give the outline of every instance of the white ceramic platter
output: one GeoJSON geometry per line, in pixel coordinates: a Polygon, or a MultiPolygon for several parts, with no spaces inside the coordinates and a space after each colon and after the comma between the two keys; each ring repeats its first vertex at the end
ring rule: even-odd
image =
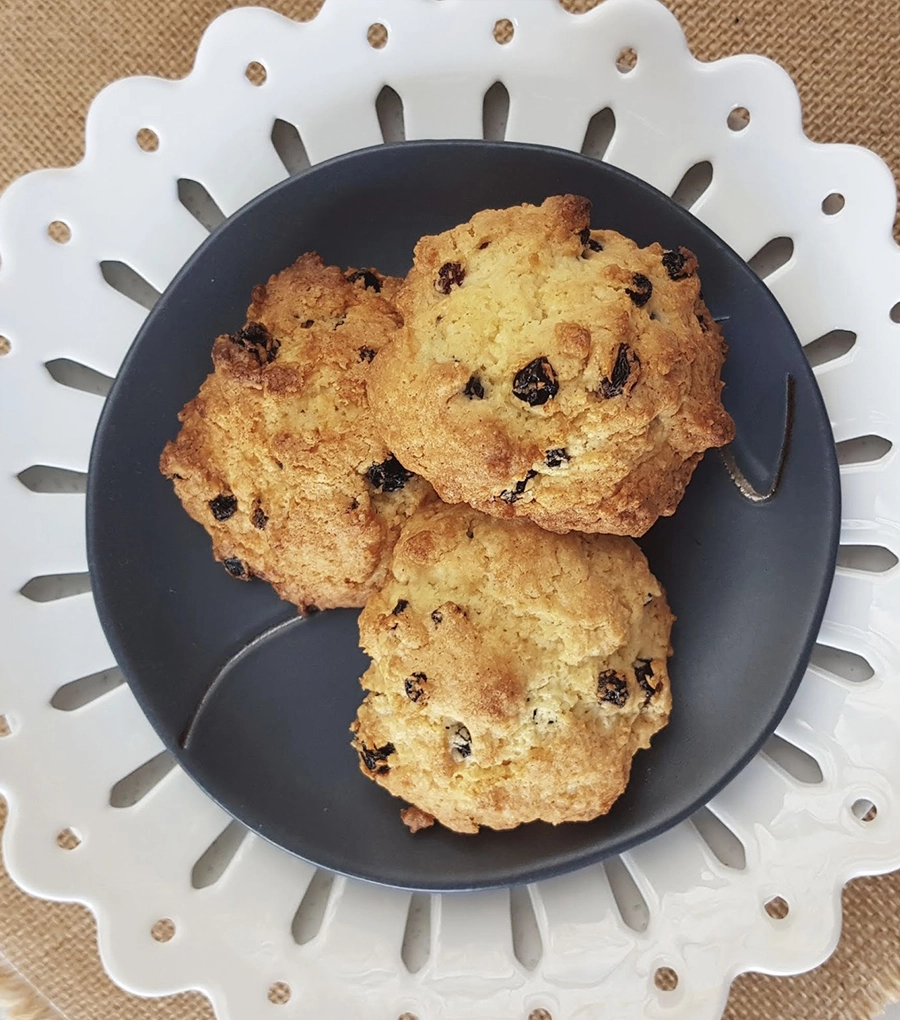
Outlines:
{"type": "Polygon", "coordinates": [[[891,238],[896,193],[887,167],[865,149],[812,144],[802,133],[797,92],[779,66],[749,55],[704,65],[692,59],[676,20],[655,0],[608,0],[588,14],[573,17],[551,0],[330,0],[315,21],[298,25],[264,9],[231,10],[207,29],[192,74],[180,81],[130,78],[102,91],[88,113],[86,159],[74,169],[36,172],[14,183],[0,202],[0,475],[0,789],[11,805],[3,850],[13,879],[34,895],[86,903],[97,915],[102,959],[116,982],[143,996],[199,988],[211,997],[221,1020],[326,1016],[350,1020],[477,1018],[581,1020],[647,1017],[713,1020],[724,1007],[731,978],[747,968],[789,974],[820,963],[838,941],[841,887],[849,878],[900,866],[900,572],[900,468],[891,444],[900,440],[900,253],[891,238]],[[783,305],[816,367],[839,449],[844,504],[840,562],[813,663],[776,736],[735,782],[689,822],[613,861],[521,890],[438,896],[412,895],[325,875],[240,829],[175,766],[137,707],[104,641],[89,590],[84,541],[84,475],[103,395],[149,306],[212,225],[276,181],[307,164],[386,139],[483,136],[554,144],[606,159],[676,196],[754,265],[783,305]],[[498,45],[492,27],[505,17],[515,26],[511,42],[498,45]],[[383,49],[366,41],[373,21],[388,29],[383,49]],[[262,85],[244,75],[253,60],[266,68],[262,85]],[[617,57],[630,47],[638,54],[633,69],[617,57]]]}

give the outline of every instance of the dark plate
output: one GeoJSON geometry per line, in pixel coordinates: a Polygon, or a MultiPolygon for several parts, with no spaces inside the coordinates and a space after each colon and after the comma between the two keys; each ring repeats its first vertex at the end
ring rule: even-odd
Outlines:
{"type": "Polygon", "coordinates": [[[376,147],[331,160],[269,190],[230,219],[197,251],[154,307],[130,351],[103,410],[92,454],[88,490],[88,549],[97,607],[113,651],[144,711],[181,764],[229,812],[268,839],[325,868],[391,885],[428,890],[469,889],[535,880],[581,866],[644,841],[691,814],[738,772],[770,734],[799,683],[822,616],[833,573],[839,529],[839,482],[832,435],[816,383],[793,331],[774,298],[742,260],[702,224],[655,189],[601,162],[560,150],[508,143],[426,142],[376,147]],[[614,228],[643,243],[684,244],[699,255],[705,298],[715,316],[727,316],[726,405],[738,424],[733,453],[750,482],[762,493],[773,482],[785,429],[788,376],[793,380],[793,420],[783,476],[772,500],[755,504],[739,492],[717,453],[706,455],[675,517],[660,522],[642,543],[677,615],[671,673],[674,707],[671,724],[636,758],[629,788],[607,817],[585,824],[531,824],[510,832],[460,836],[438,826],[412,837],[398,819],[401,804],[360,774],[347,730],[362,695],[357,680],[365,668],[353,611],[325,612],[303,621],[262,582],[236,583],[212,558],[206,533],[186,515],[156,465],[163,446],[177,431],[176,415],[210,370],[211,340],[242,325],[251,287],[311,249],[338,265],[373,265],[403,275],[418,237],[454,226],[482,208],[536,201],[563,191],[587,195],[594,203],[593,225],[614,228]],[[211,681],[254,637],[281,622],[285,626],[241,655],[208,696],[185,750],[179,740],[211,681]]]}

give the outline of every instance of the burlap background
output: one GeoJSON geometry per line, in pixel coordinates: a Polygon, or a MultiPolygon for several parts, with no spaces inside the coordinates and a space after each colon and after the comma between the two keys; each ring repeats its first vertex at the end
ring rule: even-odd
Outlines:
{"type": "MultiPolygon", "coordinates": [[[[202,29],[217,14],[236,3],[217,0],[0,0],[0,188],[30,169],[74,163],[82,155],[83,115],[94,94],[107,82],[133,73],[178,77],[188,72],[202,29]]],[[[807,132],[816,140],[853,142],[871,147],[900,173],[900,74],[896,71],[900,38],[900,0],[665,0],[683,23],[694,52],[704,60],[746,50],[766,54],[787,68],[799,86],[807,132]]],[[[0,976],[0,1000],[17,1002],[21,1019],[57,1015],[48,1002],[71,1020],[212,1020],[206,999],[194,993],[157,1000],[137,1000],[114,987],[98,964],[94,923],[84,907],[37,902],[18,891],[0,868],[0,950],[15,970],[0,976]],[[29,996],[28,984],[43,996],[29,996]]],[[[808,975],[785,980],[745,975],[734,984],[726,1020],[869,1020],[886,1000],[900,998],[900,874],[851,883],[844,895],[844,936],[839,950],[825,966],[808,975]]],[[[322,0],[272,0],[268,5],[295,19],[313,18],[322,0]]],[[[562,0],[571,11],[584,11],[598,0],[562,0]]],[[[378,19],[377,1],[372,2],[373,21],[378,19]]],[[[0,826],[6,811],[0,801],[0,826]]]]}

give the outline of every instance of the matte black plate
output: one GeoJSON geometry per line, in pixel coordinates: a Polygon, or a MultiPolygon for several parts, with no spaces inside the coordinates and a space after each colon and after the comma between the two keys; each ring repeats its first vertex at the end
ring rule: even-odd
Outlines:
{"type": "Polygon", "coordinates": [[[469,889],[535,880],[583,865],[646,840],[691,814],[738,772],[770,734],[796,689],[820,623],[833,573],[840,519],[838,470],[828,419],[802,349],[775,299],[739,257],[693,217],[653,188],[603,163],[564,151],[510,143],[422,142],[362,150],[321,164],[261,195],[219,228],[189,261],[150,313],[106,402],[92,453],[88,492],[88,543],[93,589],[106,634],[139,702],[162,738],[188,772],[234,816],[272,841],[325,868],[391,885],[428,890],[469,889]],[[401,804],[360,774],[347,730],[362,694],[357,681],[366,666],[352,610],[321,613],[303,621],[262,582],[236,583],[211,556],[209,538],[184,512],[156,465],[163,446],[177,431],[176,415],[209,371],[212,339],[242,325],[251,288],[307,250],[317,250],[327,262],[406,273],[417,238],[451,227],[481,209],[535,201],[563,192],[583,194],[594,202],[593,225],[617,229],[643,244],[686,245],[699,256],[705,299],[723,323],[731,349],[725,372],[725,403],[738,424],[733,454],[756,490],[766,492],[776,471],[785,423],[786,379],[793,378],[794,412],[785,469],[774,499],[755,504],[740,494],[717,454],[706,455],[676,516],[657,525],[642,543],[678,617],[674,637],[672,722],[635,761],[629,789],[607,817],[585,824],[531,824],[510,832],[460,836],[437,826],[412,837],[398,819],[401,804]],[[286,625],[242,655],[208,697],[186,751],[178,741],[214,676],[256,636],[283,621],[286,625]]]}

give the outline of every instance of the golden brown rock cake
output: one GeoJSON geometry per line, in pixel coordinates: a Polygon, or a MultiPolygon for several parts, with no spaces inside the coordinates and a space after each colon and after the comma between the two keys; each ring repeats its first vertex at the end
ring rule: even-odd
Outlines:
{"type": "Polygon", "coordinates": [[[552,823],[592,819],[608,811],[627,785],[633,756],[667,723],[672,704],[667,668],[672,618],[663,592],[637,545],[626,537],[548,533],[527,520],[498,521],[467,506],[433,504],[416,513],[402,529],[383,588],[369,600],[360,617],[361,644],[373,660],[361,682],[367,694],[352,728],[362,771],[385,789],[416,806],[402,815],[413,831],[428,824],[431,816],[453,830],[475,833],[481,825],[504,830],[539,818],[552,823]]]}
{"type": "Polygon", "coordinates": [[[687,250],[665,251],[657,243],[643,249],[614,231],[590,229],[590,202],[570,195],[549,198],[541,205],[479,212],[467,223],[417,243],[414,264],[397,298],[406,325],[373,365],[369,398],[387,444],[406,466],[428,479],[446,502],[466,502],[496,517],[528,517],[544,528],[562,533],[572,530],[641,536],[659,516],[673,513],[704,450],[730,442],[734,425],[722,406],[720,373],[727,345],[701,298],[696,258],[687,250]]]}
{"type": "Polygon", "coordinates": [[[235,578],[261,577],[301,609],[362,605],[385,578],[387,559],[403,521],[434,493],[428,483],[405,469],[377,435],[367,401],[366,380],[374,358],[395,333],[400,320],[393,303],[399,281],[370,270],[344,272],[309,253],[255,290],[243,329],[215,340],[212,353],[214,369],[179,416],[183,428],[162,454],[159,468],[171,479],[186,510],[212,537],[214,555],[235,578]]]}

